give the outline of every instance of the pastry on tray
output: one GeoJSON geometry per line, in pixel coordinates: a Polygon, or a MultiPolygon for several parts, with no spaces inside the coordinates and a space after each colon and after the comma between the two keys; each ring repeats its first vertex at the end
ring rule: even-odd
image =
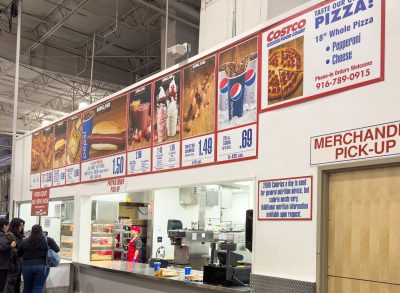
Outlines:
{"type": "Polygon", "coordinates": [[[179,276],[179,272],[174,270],[169,269],[165,269],[161,268],[156,273],[155,271],[154,276],[161,277],[175,277],[179,276]]]}

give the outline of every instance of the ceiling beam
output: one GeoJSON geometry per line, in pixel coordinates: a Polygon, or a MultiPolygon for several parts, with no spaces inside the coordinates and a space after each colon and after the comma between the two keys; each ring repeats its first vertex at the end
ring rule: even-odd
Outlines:
{"type": "MultiPolygon", "coordinates": [[[[149,3],[142,0],[131,0],[131,1],[140,5],[156,11],[160,13],[164,16],[166,16],[166,14],[165,10],[155,5],[149,3]]],[[[196,29],[199,29],[199,25],[186,20],[178,16],[171,14],[169,14],[169,18],[185,24],[196,29]]]]}
{"type": "MultiPolygon", "coordinates": [[[[58,116],[63,116],[67,114],[69,114],[68,113],[56,110],[50,108],[46,108],[31,102],[20,102],[19,101],[18,106],[24,109],[30,110],[34,110],[39,111],[48,112],[58,116]]],[[[13,105],[13,100],[8,98],[7,96],[0,96],[0,102],[5,103],[12,105],[13,105]]]]}
{"type": "Polygon", "coordinates": [[[64,25],[67,20],[76,13],[79,12],[77,11],[89,1],[87,0],[64,0],[49,13],[45,18],[46,23],[40,23],[33,29],[37,34],[39,38],[38,41],[31,46],[29,48],[27,51],[31,51],[38,47],[42,43],[46,40],[60,28],[64,25]],[[49,22],[54,24],[51,26],[47,25],[48,21],[49,22]]]}

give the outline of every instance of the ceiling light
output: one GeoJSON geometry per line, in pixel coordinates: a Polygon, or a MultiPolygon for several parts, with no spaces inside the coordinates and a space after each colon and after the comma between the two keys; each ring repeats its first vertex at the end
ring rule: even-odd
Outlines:
{"type": "Polygon", "coordinates": [[[51,124],[52,121],[47,119],[43,119],[41,123],[41,126],[44,127],[50,124],[51,124]]]}
{"type": "Polygon", "coordinates": [[[86,102],[79,102],[78,107],[79,110],[86,108],[89,104],[86,102]]]}

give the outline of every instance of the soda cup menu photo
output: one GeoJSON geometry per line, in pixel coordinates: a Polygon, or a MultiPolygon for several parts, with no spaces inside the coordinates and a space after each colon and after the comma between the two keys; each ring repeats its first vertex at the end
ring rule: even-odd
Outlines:
{"type": "Polygon", "coordinates": [[[218,130],[226,129],[250,123],[255,122],[257,118],[257,83],[258,55],[257,50],[258,38],[254,37],[226,50],[219,54],[218,83],[218,130]]]}

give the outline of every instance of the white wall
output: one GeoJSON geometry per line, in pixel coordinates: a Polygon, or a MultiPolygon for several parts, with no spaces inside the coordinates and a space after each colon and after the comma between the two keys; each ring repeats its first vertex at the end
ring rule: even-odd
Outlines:
{"type": "Polygon", "coordinates": [[[206,7],[205,4],[206,0],[202,0],[201,6],[200,17],[199,48],[199,53],[207,49],[244,32],[252,29],[258,25],[285,12],[308,2],[308,0],[214,0],[211,4],[206,7]]]}
{"type": "MultiPolygon", "coordinates": [[[[204,184],[219,181],[234,181],[253,178],[262,179],[283,178],[309,175],[313,175],[313,210],[312,221],[256,221],[254,237],[254,257],[253,272],[259,274],[315,282],[317,277],[317,215],[319,183],[318,168],[309,166],[309,140],[311,136],[392,121],[399,120],[400,100],[398,90],[400,82],[398,48],[400,41],[400,1],[387,0],[386,7],[385,81],[277,110],[264,113],[259,116],[259,156],[257,160],[211,166],[192,169],[127,178],[127,190],[136,191],[204,184]]],[[[15,191],[14,200],[30,200],[29,182],[30,136],[17,141],[17,174],[14,183],[15,191]]],[[[104,193],[106,182],[93,183],[51,189],[51,197],[84,195],[104,193]]],[[[160,209],[164,212],[174,207],[175,197],[165,196],[165,205],[160,209]]],[[[368,160],[368,162],[379,164],[388,160],[382,159],[368,160]]],[[[345,166],[355,166],[363,163],[346,163],[345,166]]],[[[400,162],[400,157],[393,157],[391,161],[400,162]]],[[[301,8],[301,10],[317,2],[313,1],[301,8]]],[[[159,224],[160,229],[166,229],[164,224],[159,224]]],[[[81,209],[81,224],[84,213],[81,209]]],[[[81,244],[81,249],[85,249],[85,245],[81,244]]],[[[171,191],[170,196],[177,194],[171,191]]]]}
{"type": "Polygon", "coordinates": [[[153,212],[155,216],[153,220],[153,239],[152,256],[155,256],[157,248],[163,245],[166,249],[166,258],[174,258],[174,246],[171,245],[168,237],[167,228],[168,219],[176,219],[181,220],[184,228],[191,229],[191,221],[198,221],[198,205],[179,205],[179,188],[168,189],[156,190],[154,193],[153,212]],[[157,237],[162,237],[162,242],[157,242],[157,237]]]}

